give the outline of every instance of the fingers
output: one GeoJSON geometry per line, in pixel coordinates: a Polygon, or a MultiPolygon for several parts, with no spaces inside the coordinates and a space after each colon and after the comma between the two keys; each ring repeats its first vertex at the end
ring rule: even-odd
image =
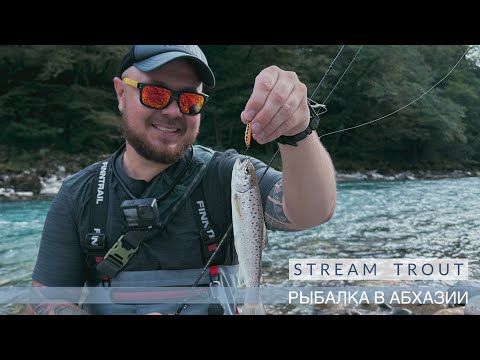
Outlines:
{"type": "MultiPolygon", "coordinates": [[[[306,96],[303,91],[294,88],[289,97],[279,109],[272,119],[267,123],[261,131],[257,133],[256,140],[260,143],[267,143],[276,139],[280,136],[285,134],[299,125],[297,119],[305,119],[303,108],[304,102],[306,102],[306,96]]],[[[307,124],[302,129],[295,131],[293,135],[305,129],[309,125],[307,124]]]]}
{"type": "Polygon", "coordinates": [[[275,66],[271,66],[261,71],[255,80],[254,88],[249,100],[246,105],[244,110],[241,115],[241,119],[245,124],[252,121],[263,108],[271,91],[272,91],[277,83],[280,73],[279,68],[275,66]]]}
{"type": "Polygon", "coordinates": [[[304,130],[308,126],[309,116],[307,101],[307,89],[305,85],[300,82],[296,73],[282,70],[274,65],[265,69],[257,76],[252,94],[245,108],[240,117],[244,123],[252,122],[252,135],[256,141],[262,144],[272,141],[282,135],[293,135],[304,130]]]}

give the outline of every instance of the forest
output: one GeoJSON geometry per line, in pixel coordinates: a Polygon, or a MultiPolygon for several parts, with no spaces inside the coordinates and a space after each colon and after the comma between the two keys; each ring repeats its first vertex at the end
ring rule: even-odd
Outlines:
{"type": "MultiPolygon", "coordinates": [[[[220,150],[231,148],[244,151],[244,125],[240,120],[240,115],[251,93],[256,75],[265,67],[275,65],[286,70],[295,71],[308,88],[310,97],[324,75],[328,73],[312,100],[326,105],[327,111],[320,116],[318,136],[353,127],[393,114],[378,121],[349,131],[335,133],[321,138],[337,169],[351,171],[376,169],[382,171],[412,170],[427,169],[441,171],[457,169],[480,169],[480,68],[474,54],[478,47],[462,45],[347,45],[339,56],[340,45],[201,45],[216,77],[216,88],[204,90],[211,95],[204,112],[198,143],[220,150]]],[[[2,45],[0,52],[0,172],[12,171],[34,167],[73,163],[84,166],[115,151],[123,142],[119,113],[112,80],[116,75],[119,63],[132,45],[2,45]]],[[[252,153],[267,162],[278,147],[275,142],[260,146],[253,141],[252,153]]]]}

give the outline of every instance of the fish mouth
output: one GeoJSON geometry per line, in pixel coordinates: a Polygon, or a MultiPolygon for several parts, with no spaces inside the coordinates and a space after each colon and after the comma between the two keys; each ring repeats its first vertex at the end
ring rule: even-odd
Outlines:
{"type": "Polygon", "coordinates": [[[252,178],[253,174],[248,176],[245,171],[248,168],[255,172],[253,165],[249,157],[244,157],[243,161],[239,158],[236,159],[234,166],[234,176],[232,177],[233,187],[236,192],[241,193],[245,193],[251,190],[256,185],[252,178]]]}
{"type": "Polygon", "coordinates": [[[243,172],[246,167],[249,166],[253,167],[253,165],[251,162],[250,157],[246,156],[245,157],[243,160],[239,158],[237,158],[235,164],[234,163],[234,167],[237,171],[241,171],[243,172]]]}

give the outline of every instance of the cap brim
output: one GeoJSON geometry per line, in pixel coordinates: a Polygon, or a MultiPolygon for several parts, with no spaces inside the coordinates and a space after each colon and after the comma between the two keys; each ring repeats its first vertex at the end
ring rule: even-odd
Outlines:
{"type": "Polygon", "coordinates": [[[157,55],[135,63],[133,65],[138,69],[143,72],[147,72],[152,71],[158,68],[175,59],[183,58],[187,58],[193,61],[195,64],[201,81],[207,85],[211,87],[215,87],[215,79],[214,75],[209,66],[194,56],[189,55],[182,52],[170,52],[157,55]]]}

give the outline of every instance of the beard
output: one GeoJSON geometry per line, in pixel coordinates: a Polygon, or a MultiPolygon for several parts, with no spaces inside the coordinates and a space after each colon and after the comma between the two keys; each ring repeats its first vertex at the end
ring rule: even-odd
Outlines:
{"type": "Polygon", "coordinates": [[[185,138],[174,146],[166,146],[172,143],[162,140],[159,141],[166,145],[164,149],[157,149],[151,144],[144,140],[145,136],[137,132],[135,128],[129,120],[125,112],[121,114],[122,122],[122,129],[126,140],[139,155],[145,159],[160,164],[169,165],[174,163],[179,160],[182,156],[194,143],[199,133],[199,129],[193,136],[185,138]]]}

